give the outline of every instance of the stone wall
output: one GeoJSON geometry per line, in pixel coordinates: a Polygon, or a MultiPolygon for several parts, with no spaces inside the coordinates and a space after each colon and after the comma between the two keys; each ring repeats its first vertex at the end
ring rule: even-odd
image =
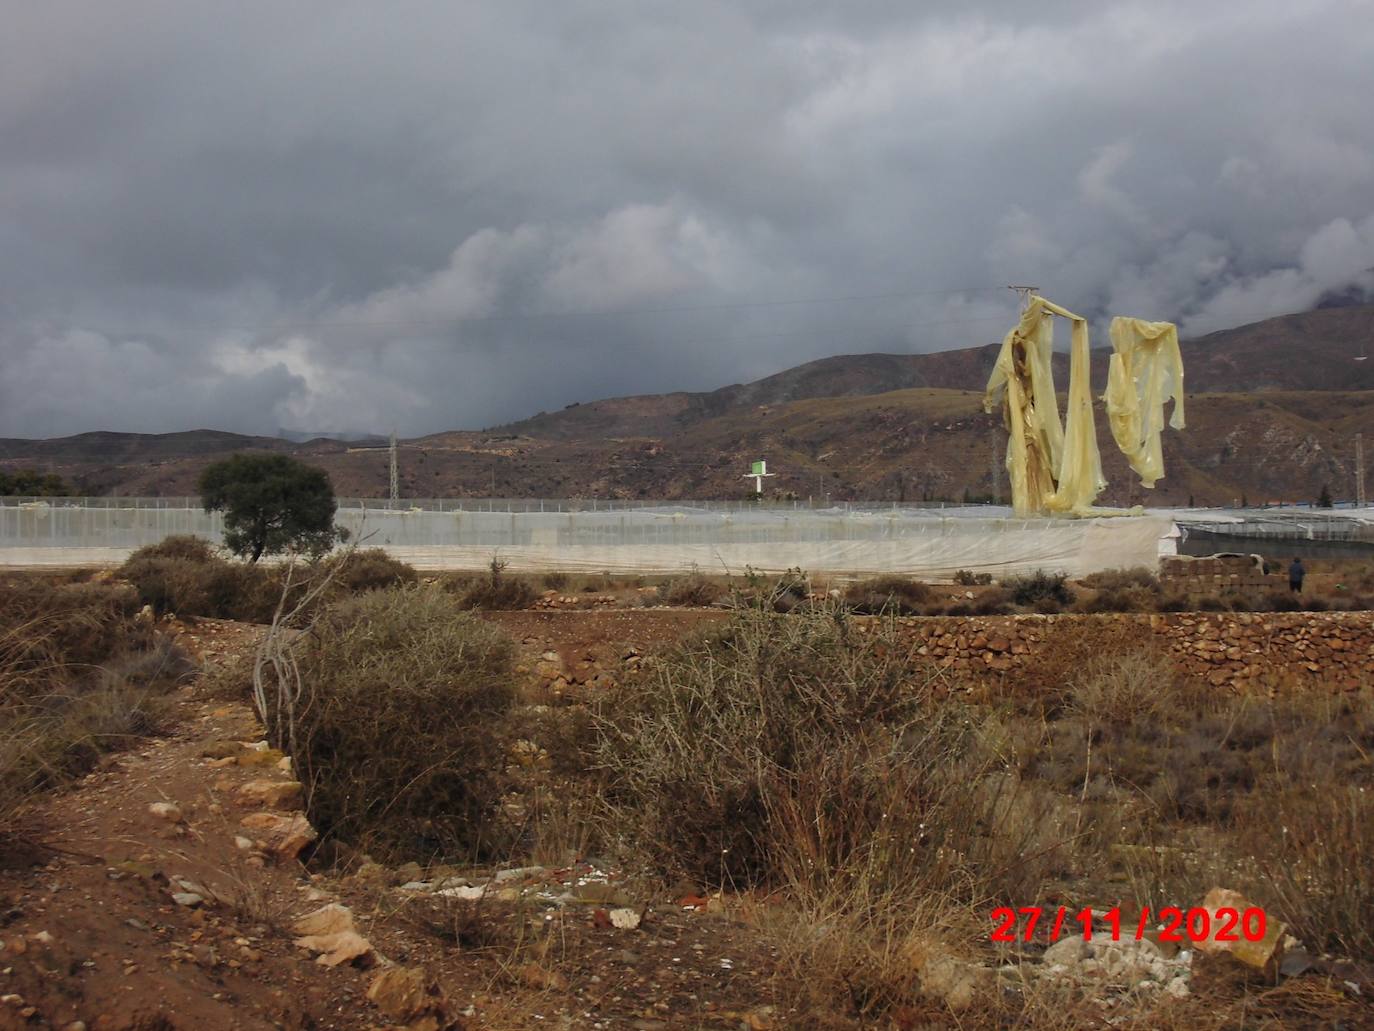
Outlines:
{"type": "Polygon", "coordinates": [[[1191,597],[1237,591],[1250,592],[1268,590],[1280,590],[1286,587],[1286,578],[1281,572],[1265,574],[1263,559],[1256,555],[1202,557],[1173,556],[1161,559],[1159,574],[1160,583],[1167,591],[1183,593],[1191,597]]]}
{"type": "Polygon", "coordinates": [[[959,676],[1007,682],[1045,672],[1076,646],[1127,646],[1152,643],[1165,651],[1181,671],[1201,677],[1212,684],[1254,688],[1319,685],[1347,691],[1374,682],[1374,612],[1196,613],[917,618],[898,621],[916,651],[959,676]]]}

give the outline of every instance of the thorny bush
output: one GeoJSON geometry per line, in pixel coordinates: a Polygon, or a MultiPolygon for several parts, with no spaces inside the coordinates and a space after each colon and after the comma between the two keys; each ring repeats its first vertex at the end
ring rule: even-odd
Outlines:
{"type": "Polygon", "coordinates": [[[929,889],[971,901],[1034,890],[1055,862],[1052,823],[1026,817],[1037,808],[1015,777],[989,778],[966,713],[956,701],[936,702],[935,677],[887,632],[857,634],[840,610],[787,617],[750,609],[721,628],[682,644],[659,661],[649,678],[609,700],[597,717],[596,764],[606,777],[606,799],[616,826],[661,869],[728,886],[787,885],[812,896],[861,881],[872,891],[929,889]]]}
{"type": "Polygon", "coordinates": [[[500,774],[505,746],[502,722],[513,702],[511,679],[512,642],[504,634],[471,614],[458,611],[451,596],[436,588],[402,587],[367,592],[335,603],[313,624],[302,647],[300,666],[305,692],[298,711],[296,768],[307,789],[311,820],[322,832],[371,851],[377,858],[400,859],[490,855],[504,846],[496,819],[501,790],[500,774]]]}

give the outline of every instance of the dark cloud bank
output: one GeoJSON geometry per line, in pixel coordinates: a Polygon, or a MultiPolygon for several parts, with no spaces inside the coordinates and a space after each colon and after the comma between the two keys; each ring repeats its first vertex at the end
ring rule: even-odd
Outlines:
{"type": "Polygon", "coordinates": [[[398,430],[405,434],[488,425],[577,400],[633,392],[713,388],[834,352],[935,350],[997,339],[1015,310],[1003,283],[1030,281],[1082,312],[1175,319],[1193,334],[1308,307],[1329,290],[1374,290],[1374,5],[1367,0],[1013,4],[764,2],[208,3],[8,4],[0,42],[0,434],[42,437],[91,429],[398,430]]]}

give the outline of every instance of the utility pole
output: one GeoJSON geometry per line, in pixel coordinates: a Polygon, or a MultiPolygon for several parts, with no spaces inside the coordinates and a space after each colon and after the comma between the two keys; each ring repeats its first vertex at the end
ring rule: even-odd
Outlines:
{"type": "Polygon", "coordinates": [[[1020,297],[1020,308],[1023,313],[1029,308],[1031,296],[1038,293],[1040,288],[1038,286],[1022,285],[1010,285],[1007,287],[1017,293],[1020,297]]]}
{"type": "Polygon", "coordinates": [[[1001,477],[1003,461],[1000,437],[995,421],[989,428],[989,437],[991,445],[991,464],[992,498],[993,504],[1001,504],[1001,477]]]}
{"type": "Polygon", "coordinates": [[[1362,509],[1366,503],[1362,433],[1358,431],[1355,436],[1356,490],[1356,505],[1362,509]]]}
{"type": "Polygon", "coordinates": [[[394,429],[390,435],[389,456],[390,488],[390,504],[393,509],[398,508],[399,490],[398,463],[398,446],[396,433],[394,429]]]}

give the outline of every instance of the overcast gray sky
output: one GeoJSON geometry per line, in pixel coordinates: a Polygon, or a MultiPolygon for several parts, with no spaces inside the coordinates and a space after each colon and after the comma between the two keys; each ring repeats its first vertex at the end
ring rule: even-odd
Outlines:
{"type": "Polygon", "coordinates": [[[1021,3],[608,0],[368,3],[2,0],[0,13],[0,435],[47,436],[96,429],[160,431],[190,428],[431,431],[485,426],[600,396],[723,386],[836,352],[937,350],[998,340],[1016,311],[1007,282],[1035,282],[1056,302],[1088,314],[1173,319],[1193,334],[1309,307],[1327,291],[1374,283],[1374,1],[1245,0],[1021,3]]]}

